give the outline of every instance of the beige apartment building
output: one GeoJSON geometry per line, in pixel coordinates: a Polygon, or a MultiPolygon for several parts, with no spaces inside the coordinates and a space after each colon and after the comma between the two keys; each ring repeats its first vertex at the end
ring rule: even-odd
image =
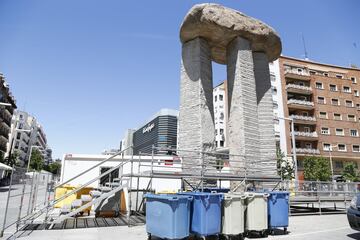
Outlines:
{"type": "MultiPolygon", "coordinates": [[[[292,117],[294,120],[294,130],[299,171],[299,179],[303,179],[302,169],[304,156],[311,155],[319,155],[331,159],[334,174],[340,174],[343,168],[345,162],[352,161],[359,165],[360,161],[360,140],[359,135],[360,113],[360,69],[337,66],[282,56],[279,60],[280,77],[281,79],[284,111],[284,118],[292,117]]],[[[286,149],[283,149],[288,156],[292,156],[291,131],[289,120],[285,122],[286,149]]]]}

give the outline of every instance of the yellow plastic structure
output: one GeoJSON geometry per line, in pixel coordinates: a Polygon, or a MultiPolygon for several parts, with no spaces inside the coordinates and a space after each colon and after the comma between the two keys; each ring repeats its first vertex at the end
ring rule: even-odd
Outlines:
{"type": "MultiPolygon", "coordinates": [[[[81,195],[89,195],[89,192],[94,189],[91,187],[86,187],[84,188],[62,200],[60,202],[56,203],[54,207],[56,208],[60,208],[64,206],[64,205],[68,205],[71,206],[71,204],[74,200],[79,199],[81,199],[81,195]]],[[[65,185],[59,188],[56,188],[55,195],[55,200],[58,199],[68,193],[75,189],[77,187],[69,185],[65,185]]]]}

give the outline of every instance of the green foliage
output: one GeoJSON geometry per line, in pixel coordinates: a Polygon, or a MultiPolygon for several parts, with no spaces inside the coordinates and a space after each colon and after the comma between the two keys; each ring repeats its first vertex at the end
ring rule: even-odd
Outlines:
{"type": "Polygon", "coordinates": [[[277,172],[280,177],[285,180],[289,180],[294,179],[294,169],[293,164],[292,164],[286,159],[285,155],[281,150],[280,148],[277,148],[276,154],[277,162],[277,172]]]}
{"type": "Polygon", "coordinates": [[[14,151],[12,154],[5,158],[3,163],[7,165],[12,167],[14,166],[18,166],[19,164],[19,153],[18,151],[14,151]]]}
{"type": "Polygon", "coordinates": [[[32,152],[30,162],[30,169],[38,171],[41,171],[43,168],[43,157],[38,149],[32,149],[32,152]]]}
{"type": "Polygon", "coordinates": [[[48,171],[54,174],[55,175],[59,175],[61,170],[61,164],[58,162],[54,162],[48,165],[48,171]]]}
{"type": "Polygon", "coordinates": [[[351,162],[347,163],[344,166],[342,174],[345,179],[349,181],[355,182],[359,182],[360,181],[360,177],[359,172],[355,163],[351,162]]]}
{"type": "Polygon", "coordinates": [[[325,158],[321,157],[312,156],[308,156],[304,158],[304,179],[310,181],[327,181],[331,180],[331,169],[329,160],[325,158]]]}

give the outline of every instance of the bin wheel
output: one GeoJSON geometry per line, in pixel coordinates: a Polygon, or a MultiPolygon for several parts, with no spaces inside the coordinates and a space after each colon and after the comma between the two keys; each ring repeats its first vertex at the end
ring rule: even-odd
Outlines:
{"type": "Polygon", "coordinates": [[[260,232],[261,237],[268,237],[268,231],[266,230],[264,230],[260,232]]]}
{"type": "Polygon", "coordinates": [[[289,232],[288,233],[287,228],[284,228],[284,234],[286,234],[286,236],[289,232]]]}
{"type": "Polygon", "coordinates": [[[151,235],[152,234],[148,233],[148,238],[146,239],[151,240],[151,235]]]}

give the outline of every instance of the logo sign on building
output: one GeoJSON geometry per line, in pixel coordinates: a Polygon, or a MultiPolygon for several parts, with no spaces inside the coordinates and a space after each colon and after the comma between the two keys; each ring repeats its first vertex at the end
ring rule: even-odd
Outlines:
{"type": "Polygon", "coordinates": [[[149,124],[145,127],[143,129],[143,134],[148,133],[146,132],[151,132],[152,130],[155,126],[155,125],[156,124],[153,123],[149,124]]]}

